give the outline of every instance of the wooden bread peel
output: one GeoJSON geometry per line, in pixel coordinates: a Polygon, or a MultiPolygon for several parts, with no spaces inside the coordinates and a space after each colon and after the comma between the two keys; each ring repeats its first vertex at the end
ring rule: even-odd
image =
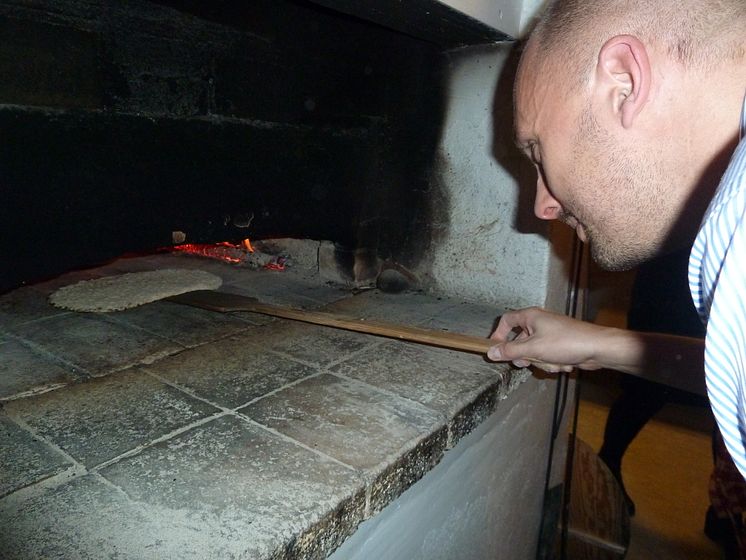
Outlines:
{"type": "Polygon", "coordinates": [[[261,303],[254,298],[237,294],[208,290],[198,290],[164,298],[168,301],[218,312],[251,312],[298,321],[414,342],[456,350],[484,354],[494,343],[489,339],[433,329],[405,326],[383,322],[352,318],[329,312],[318,312],[261,303]]]}

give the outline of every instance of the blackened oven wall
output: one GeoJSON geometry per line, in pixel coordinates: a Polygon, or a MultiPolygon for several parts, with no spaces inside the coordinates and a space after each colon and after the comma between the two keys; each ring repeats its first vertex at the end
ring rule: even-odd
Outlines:
{"type": "Polygon", "coordinates": [[[183,231],[193,243],[252,237],[302,237],[332,240],[347,248],[364,247],[412,265],[430,239],[434,195],[439,187],[431,175],[443,117],[443,54],[435,45],[302,2],[285,0],[203,3],[172,1],[158,3],[102,0],[4,1],[0,2],[0,74],[9,78],[0,82],[0,264],[0,290],[133,251],[148,250],[169,244],[173,230],[183,231]]]}

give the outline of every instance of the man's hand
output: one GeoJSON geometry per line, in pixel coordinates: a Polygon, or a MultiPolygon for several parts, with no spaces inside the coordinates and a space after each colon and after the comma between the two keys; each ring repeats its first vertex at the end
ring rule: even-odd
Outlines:
{"type": "Polygon", "coordinates": [[[549,372],[568,372],[575,368],[587,370],[606,368],[619,371],[698,394],[706,394],[704,379],[704,341],[700,339],[657,333],[643,333],[591,324],[534,307],[505,313],[491,337],[496,343],[488,352],[488,358],[494,361],[509,361],[520,367],[532,365],[549,372]]]}
{"type": "Polygon", "coordinates": [[[604,366],[598,362],[598,347],[602,342],[606,328],[581,321],[534,307],[505,313],[491,337],[496,343],[487,354],[490,359],[496,361],[510,361],[521,368],[532,365],[549,372],[571,371],[575,367],[582,369],[597,369],[604,366]]]}

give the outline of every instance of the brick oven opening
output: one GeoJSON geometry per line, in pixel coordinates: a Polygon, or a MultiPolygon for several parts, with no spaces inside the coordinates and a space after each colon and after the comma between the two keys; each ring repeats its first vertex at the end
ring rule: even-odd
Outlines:
{"type": "MultiPolygon", "coordinates": [[[[294,321],[244,310],[226,314],[165,300],[107,313],[72,311],[51,305],[57,290],[78,282],[185,269],[219,277],[222,295],[254,297],[265,304],[478,338],[484,344],[502,310],[538,304],[560,312],[568,300],[568,275],[542,227],[525,223],[517,208],[528,169],[511,147],[510,92],[511,44],[502,33],[454,12],[438,0],[160,0],[0,0],[0,488],[0,557],[339,559],[368,536],[363,521],[401,511],[408,520],[381,523],[405,534],[380,539],[398,544],[421,533],[427,556],[459,557],[466,542],[500,558],[531,551],[537,539],[557,392],[526,369],[487,362],[482,355],[294,321]],[[384,276],[391,287],[427,287],[395,294],[366,287],[384,276]],[[421,532],[409,530],[412,521],[427,521],[421,532]]],[[[560,437],[554,453],[560,466],[564,448],[560,437]]]]}
{"type": "MultiPolygon", "coordinates": [[[[146,252],[176,244],[241,243],[243,239],[292,238],[330,241],[343,276],[354,278],[355,256],[366,255],[371,263],[387,261],[412,270],[448,220],[441,212],[447,194],[439,187],[437,150],[444,114],[446,50],[469,42],[493,40],[502,34],[473,22],[449,27],[408,20],[394,11],[390,21],[374,21],[302,0],[116,2],[68,0],[0,3],[0,71],[5,78],[0,85],[0,187],[2,191],[0,257],[3,265],[0,292],[72,269],[100,264],[124,253],[146,252]]],[[[348,12],[367,12],[363,2],[355,8],[338,2],[348,12]]]]}

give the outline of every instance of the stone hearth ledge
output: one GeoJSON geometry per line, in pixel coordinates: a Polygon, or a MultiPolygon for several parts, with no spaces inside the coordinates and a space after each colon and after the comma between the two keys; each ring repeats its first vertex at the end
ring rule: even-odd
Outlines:
{"type": "MultiPolygon", "coordinates": [[[[375,515],[431,470],[458,441],[486,419],[530,372],[488,363],[478,356],[243,313],[227,316],[160,303],[105,317],[68,313],[45,307],[41,297],[53,287],[41,285],[0,296],[0,313],[9,313],[0,326],[0,405],[0,524],[0,557],[23,559],[49,555],[62,558],[96,558],[104,556],[177,558],[324,559],[365,521],[375,515]]],[[[497,314],[493,307],[418,294],[387,295],[371,291],[353,297],[305,276],[258,271],[237,272],[235,268],[207,263],[210,272],[225,271],[226,290],[243,293],[274,303],[310,302],[354,316],[437,327],[486,336],[497,314]]],[[[186,257],[163,256],[91,271],[91,277],[127,270],[177,266],[186,257]]]]}

